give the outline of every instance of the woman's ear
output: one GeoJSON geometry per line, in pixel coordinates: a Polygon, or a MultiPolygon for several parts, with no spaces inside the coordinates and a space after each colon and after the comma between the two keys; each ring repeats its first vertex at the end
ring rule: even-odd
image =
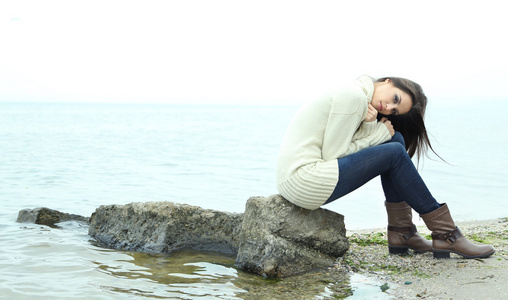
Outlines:
{"type": "Polygon", "coordinates": [[[385,81],[385,84],[392,84],[392,80],[390,78],[386,78],[388,79],[385,79],[384,83],[385,81]]]}

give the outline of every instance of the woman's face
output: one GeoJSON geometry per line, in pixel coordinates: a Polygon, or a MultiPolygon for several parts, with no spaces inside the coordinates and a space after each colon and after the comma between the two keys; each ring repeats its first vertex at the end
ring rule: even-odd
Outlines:
{"type": "Polygon", "coordinates": [[[376,82],[373,97],[371,103],[378,112],[384,115],[398,114],[404,114],[410,111],[412,104],[412,100],[410,95],[400,89],[395,87],[390,79],[386,79],[385,81],[381,82],[376,82]]]}

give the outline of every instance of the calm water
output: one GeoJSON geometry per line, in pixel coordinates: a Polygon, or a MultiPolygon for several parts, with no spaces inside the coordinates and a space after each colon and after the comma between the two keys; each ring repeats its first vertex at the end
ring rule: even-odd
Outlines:
{"type": "MultiPolygon", "coordinates": [[[[357,277],[323,280],[323,275],[306,278],[309,286],[301,286],[301,280],[268,281],[238,271],[233,267],[234,258],[207,253],[182,252],[169,255],[153,255],[109,250],[97,247],[87,235],[87,228],[74,222],[64,223],[60,229],[14,222],[20,209],[44,206],[70,213],[89,216],[98,206],[105,204],[122,204],[138,201],[172,201],[225,211],[242,212],[249,196],[267,196],[276,193],[274,171],[279,143],[290,120],[298,108],[293,106],[207,106],[147,104],[22,104],[0,103],[0,200],[2,204],[0,221],[0,297],[22,299],[41,298],[91,298],[95,299],[154,298],[170,298],[255,299],[265,294],[296,298],[301,294],[318,299],[333,295],[355,298],[352,289],[369,290],[369,284],[362,284],[366,279],[357,277]]],[[[467,105],[441,104],[437,107],[429,107],[428,125],[437,152],[451,164],[426,160],[421,174],[434,195],[439,201],[448,203],[456,220],[488,219],[508,216],[507,184],[508,166],[505,156],[507,129],[501,110],[492,109],[501,106],[502,101],[491,101],[473,110],[467,105]]],[[[384,227],[386,219],[379,180],[375,179],[365,187],[326,207],[344,214],[348,229],[384,227]]]]}

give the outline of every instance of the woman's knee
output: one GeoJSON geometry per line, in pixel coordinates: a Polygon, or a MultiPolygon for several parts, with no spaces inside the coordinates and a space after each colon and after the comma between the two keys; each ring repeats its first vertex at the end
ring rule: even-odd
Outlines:
{"type": "MultiPolygon", "coordinates": [[[[395,162],[405,155],[408,156],[404,146],[402,144],[395,142],[390,142],[378,146],[372,147],[373,153],[367,158],[370,160],[378,160],[392,164],[391,162],[395,162]]],[[[364,159],[365,162],[367,159],[364,159]]]]}
{"type": "Polygon", "coordinates": [[[391,140],[388,142],[393,142],[398,143],[404,146],[405,149],[405,142],[403,137],[401,133],[396,131],[395,132],[395,133],[391,140]]]}
{"type": "Polygon", "coordinates": [[[403,144],[396,142],[391,142],[393,143],[388,143],[387,146],[391,155],[393,155],[394,158],[398,158],[407,154],[404,144],[403,144]]]}

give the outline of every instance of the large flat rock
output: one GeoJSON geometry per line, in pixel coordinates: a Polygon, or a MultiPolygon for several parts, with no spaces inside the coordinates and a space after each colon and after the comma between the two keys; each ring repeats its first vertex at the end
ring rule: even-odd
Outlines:
{"type": "Polygon", "coordinates": [[[92,215],[90,219],[89,235],[95,238],[101,245],[109,248],[134,251],[163,253],[186,248],[215,251],[230,254],[237,254],[237,238],[242,218],[241,214],[216,211],[188,205],[169,202],[138,202],[125,205],[116,205],[100,206],[92,215]]]}

